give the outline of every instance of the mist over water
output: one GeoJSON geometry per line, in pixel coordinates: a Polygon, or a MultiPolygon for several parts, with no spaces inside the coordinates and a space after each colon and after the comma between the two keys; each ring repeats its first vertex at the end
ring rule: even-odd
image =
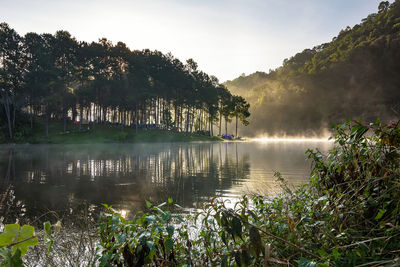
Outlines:
{"type": "Polygon", "coordinates": [[[334,141],[330,140],[329,141],[329,136],[321,137],[315,137],[297,136],[281,137],[275,136],[269,137],[271,136],[258,136],[260,137],[252,138],[246,138],[250,141],[255,142],[267,143],[268,142],[288,142],[307,143],[326,142],[330,143],[334,141]]]}
{"type": "Polygon", "coordinates": [[[155,203],[162,202],[171,197],[188,211],[199,208],[215,196],[227,198],[233,201],[243,194],[259,193],[267,195],[276,194],[280,189],[274,176],[274,171],[279,171],[291,186],[297,186],[308,181],[310,170],[305,154],[306,148],[318,148],[326,152],[332,144],[326,142],[308,140],[307,142],[274,140],[274,142],[264,142],[260,141],[246,142],[162,143],[82,145],[29,145],[4,148],[0,150],[0,173],[3,178],[0,184],[3,191],[9,188],[10,194],[7,220],[12,221],[21,216],[33,220],[50,211],[54,211],[66,221],[85,214],[96,219],[102,203],[110,204],[128,216],[145,208],[144,201],[148,200],[155,203]]]}

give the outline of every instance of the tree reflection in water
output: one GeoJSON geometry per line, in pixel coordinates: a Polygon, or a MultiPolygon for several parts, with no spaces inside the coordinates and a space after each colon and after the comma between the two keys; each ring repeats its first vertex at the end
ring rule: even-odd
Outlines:
{"type": "Polygon", "coordinates": [[[3,203],[0,209],[0,216],[5,223],[12,222],[19,218],[21,223],[30,223],[40,217],[35,223],[54,218],[56,213],[66,223],[86,225],[88,219],[96,222],[102,203],[110,204],[115,208],[124,212],[127,217],[136,212],[145,208],[145,199],[155,203],[166,201],[169,196],[188,211],[197,208],[215,196],[233,199],[244,193],[254,192],[268,194],[275,192],[278,187],[275,181],[274,171],[280,171],[290,184],[297,185],[306,181],[310,171],[304,152],[310,147],[317,147],[326,152],[332,144],[326,143],[303,143],[277,142],[259,143],[255,142],[237,143],[171,143],[76,145],[36,145],[18,146],[0,149],[0,186],[3,203]]]}
{"type": "Polygon", "coordinates": [[[4,223],[14,222],[16,218],[31,223],[40,216],[40,221],[54,218],[54,212],[66,222],[77,224],[84,223],[89,218],[96,220],[101,204],[106,203],[124,211],[128,215],[144,208],[144,199],[155,203],[165,201],[169,196],[186,209],[199,208],[201,204],[208,201],[215,196],[220,196],[249,177],[250,171],[249,157],[245,153],[239,156],[228,154],[228,147],[236,144],[216,143],[176,143],[174,144],[121,144],[66,146],[54,145],[24,146],[0,150],[0,175],[5,178],[0,183],[1,189],[7,196],[7,204],[3,205],[4,223]]]}

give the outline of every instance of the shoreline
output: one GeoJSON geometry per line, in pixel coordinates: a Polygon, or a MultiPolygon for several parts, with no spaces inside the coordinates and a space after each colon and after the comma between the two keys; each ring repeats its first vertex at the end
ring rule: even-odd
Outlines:
{"type": "Polygon", "coordinates": [[[43,131],[34,131],[31,135],[24,136],[10,142],[0,143],[1,147],[7,146],[43,144],[109,144],[116,143],[120,144],[124,143],[128,144],[141,143],[164,143],[187,142],[216,142],[223,141],[223,139],[217,136],[209,136],[193,133],[184,133],[158,129],[154,130],[140,130],[136,133],[135,129],[127,127],[123,129],[115,127],[111,127],[104,125],[97,125],[88,131],[80,131],[75,127],[66,133],[62,133],[59,129],[53,129],[51,130],[48,137],[43,136],[43,131]]]}

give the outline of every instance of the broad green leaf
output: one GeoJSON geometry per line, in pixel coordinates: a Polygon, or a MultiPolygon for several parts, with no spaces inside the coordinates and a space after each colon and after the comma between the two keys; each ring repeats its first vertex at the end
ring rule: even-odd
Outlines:
{"type": "Polygon", "coordinates": [[[112,222],[115,224],[118,224],[120,220],[119,217],[115,216],[112,218],[112,222]]]}
{"type": "Polygon", "coordinates": [[[38,244],[38,238],[33,236],[34,234],[34,227],[27,225],[25,225],[21,227],[21,229],[20,234],[17,240],[17,242],[22,241],[24,242],[22,242],[17,244],[13,246],[13,252],[14,254],[18,248],[21,252],[22,256],[26,254],[29,246],[34,246],[38,244]],[[22,240],[27,240],[25,241],[22,240]]]}
{"type": "Polygon", "coordinates": [[[165,242],[165,247],[168,253],[169,252],[170,252],[173,246],[173,240],[170,238],[168,238],[165,242]]]}
{"type": "Polygon", "coordinates": [[[146,241],[146,245],[151,249],[153,249],[154,245],[154,242],[152,241],[146,241]]]}
{"type": "Polygon", "coordinates": [[[160,204],[156,207],[160,208],[166,205],[168,203],[164,202],[160,204]]]}
{"type": "Polygon", "coordinates": [[[235,217],[232,220],[232,226],[234,234],[235,235],[241,238],[242,238],[242,224],[239,218],[235,217]]]}
{"type": "Polygon", "coordinates": [[[157,206],[158,207],[154,207],[153,210],[158,212],[163,215],[165,215],[165,212],[157,206]]]}
{"type": "Polygon", "coordinates": [[[4,259],[9,255],[7,254],[11,255],[11,253],[10,249],[3,247],[1,248],[0,249],[0,256],[4,258],[4,259]]]}
{"type": "Polygon", "coordinates": [[[48,221],[44,223],[44,228],[45,232],[47,235],[51,235],[51,228],[50,221],[49,223],[48,221]]]}
{"type": "Polygon", "coordinates": [[[337,260],[339,258],[340,254],[335,248],[332,252],[332,256],[333,255],[335,260],[337,260]]]}
{"type": "Polygon", "coordinates": [[[167,222],[169,219],[171,215],[171,212],[170,211],[166,211],[163,215],[162,213],[162,218],[164,222],[167,222]]]}
{"type": "Polygon", "coordinates": [[[44,223],[44,242],[47,248],[48,252],[51,252],[52,250],[53,241],[51,235],[52,234],[50,222],[49,223],[48,221],[44,223]]]}
{"type": "Polygon", "coordinates": [[[1,235],[0,233],[0,245],[1,247],[9,245],[16,241],[17,239],[20,227],[18,224],[9,224],[4,226],[4,231],[1,235]]]}
{"type": "Polygon", "coordinates": [[[375,220],[378,220],[382,218],[386,211],[386,209],[379,209],[379,211],[375,218],[375,220]]]}
{"type": "Polygon", "coordinates": [[[8,245],[12,243],[14,238],[15,238],[15,235],[9,232],[5,232],[1,234],[0,235],[0,247],[3,247],[8,245]]]}
{"type": "Polygon", "coordinates": [[[323,258],[327,258],[329,256],[327,252],[325,250],[321,249],[320,249],[317,251],[319,255],[323,258]]]}
{"type": "Polygon", "coordinates": [[[255,253],[255,256],[258,257],[262,249],[261,237],[259,233],[258,229],[253,226],[251,226],[249,230],[250,241],[252,246],[255,253]]]}
{"type": "Polygon", "coordinates": [[[224,244],[227,245],[227,241],[225,232],[222,232],[222,234],[221,238],[224,244]]]}
{"type": "Polygon", "coordinates": [[[301,258],[299,262],[299,265],[297,266],[302,267],[316,267],[316,263],[315,263],[312,261],[305,258],[301,258]]]}
{"type": "Polygon", "coordinates": [[[146,203],[147,208],[149,208],[153,205],[148,201],[147,200],[145,201],[146,203]]]}
{"type": "Polygon", "coordinates": [[[118,238],[119,239],[119,243],[120,241],[121,243],[125,241],[126,237],[126,235],[125,234],[121,234],[118,238]]]}
{"type": "Polygon", "coordinates": [[[148,222],[154,222],[155,220],[155,216],[151,215],[147,216],[146,215],[145,220],[148,222]]]}
{"type": "Polygon", "coordinates": [[[52,247],[54,242],[52,239],[46,238],[44,241],[47,248],[48,252],[51,252],[52,251],[52,247]]]}
{"type": "Polygon", "coordinates": [[[5,226],[5,230],[0,236],[0,246],[6,246],[10,245],[14,243],[19,243],[12,246],[12,251],[14,255],[19,248],[21,255],[25,255],[27,252],[29,246],[34,246],[38,244],[38,241],[37,237],[33,237],[34,233],[34,227],[27,225],[21,227],[17,224],[10,224],[5,226]]]}
{"type": "Polygon", "coordinates": [[[172,237],[174,233],[174,226],[167,226],[166,229],[170,237],[171,236],[172,237]]]}
{"type": "Polygon", "coordinates": [[[9,267],[22,267],[24,266],[23,263],[21,256],[21,252],[22,251],[18,250],[13,255],[10,249],[6,248],[0,248],[0,255],[3,259],[3,260],[0,264],[0,266],[9,267]]]}
{"type": "Polygon", "coordinates": [[[183,209],[183,207],[177,204],[174,204],[174,206],[180,209],[183,209]]]}
{"type": "Polygon", "coordinates": [[[13,246],[13,253],[15,253],[18,248],[20,250],[22,255],[25,255],[27,253],[29,245],[30,246],[36,246],[38,243],[38,238],[36,237],[34,237],[30,239],[13,246]]]}
{"type": "Polygon", "coordinates": [[[180,222],[183,223],[184,221],[182,217],[183,216],[178,215],[177,217],[176,215],[176,219],[180,222]]]}

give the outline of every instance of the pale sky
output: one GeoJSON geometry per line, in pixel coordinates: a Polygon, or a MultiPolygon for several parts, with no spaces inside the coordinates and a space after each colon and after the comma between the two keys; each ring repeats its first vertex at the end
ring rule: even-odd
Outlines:
{"type": "Polygon", "coordinates": [[[200,69],[211,75],[217,76],[221,82],[235,78],[243,73],[248,74],[258,71],[267,71],[280,66],[285,59],[304,49],[329,41],[343,28],[357,24],[369,14],[377,11],[380,0],[228,0],[67,0],[0,0],[0,22],[6,22],[21,35],[30,32],[54,34],[57,30],[68,30],[77,40],[96,41],[103,36],[115,43],[119,41],[125,42],[131,49],[156,49],[165,53],[170,52],[182,61],[192,57],[198,64],[200,69]]]}

